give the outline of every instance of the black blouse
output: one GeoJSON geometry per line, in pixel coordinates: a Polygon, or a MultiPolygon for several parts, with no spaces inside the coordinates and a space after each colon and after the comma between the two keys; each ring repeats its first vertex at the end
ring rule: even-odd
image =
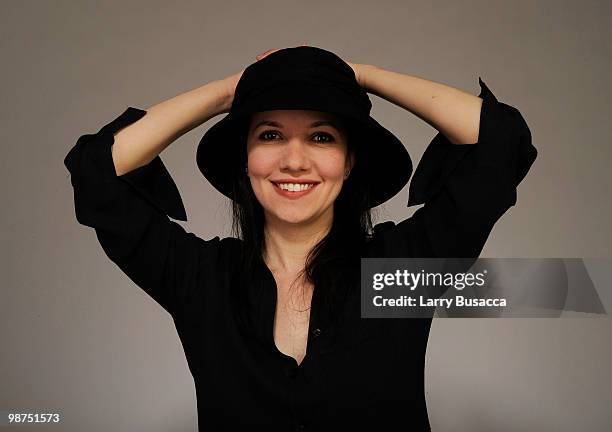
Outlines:
{"type": "MultiPolygon", "coordinates": [[[[136,284],[172,315],[196,388],[199,430],[236,430],[249,426],[269,431],[312,430],[430,430],[425,399],[424,364],[431,319],[360,319],[359,287],[347,301],[340,320],[332,320],[320,306],[317,288],[313,296],[306,356],[301,364],[278,350],[272,337],[276,300],[276,283],[265,263],[252,278],[252,287],[237,287],[238,261],[242,240],[230,237],[203,240],[167,217],[186,222],[186,212],[177,187],[158,155],[151,163],[117,177],[111,154],[114,133],[144,116],[146,111],[130,107],[95,134],[81,135],[63,162],[71,174],[77,222],[94,228],[105,254],[136,284]],[[237,292],[251,297],[253,326],[240,326],[230,297],[237,292]]],[[[376,224],[374,236],[362,250],[362,257],[478,257],[496,221],[516,202],[516,190],[537,156],[528,126],[517,108],[499,102],[480,78],[482,104],[478,142],[471,145],[454,145],[439,132],[429,144],[416,169],[409,190],[408,206],[423,204],[412,216],[396,224],[391,221],[376,224]]]]}

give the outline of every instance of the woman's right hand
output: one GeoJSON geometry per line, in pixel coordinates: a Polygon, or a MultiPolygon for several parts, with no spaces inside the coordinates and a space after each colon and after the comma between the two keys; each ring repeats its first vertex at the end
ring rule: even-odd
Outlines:
{"type": "Polygon", "coordinates": [[[224,107],[222,111],[223,113],[227,113],[230,109],[234,98],[235,91],[237,84],[241,77],[244,71],[244,69],[239,72],[233,75],[227,77],[221,80],[223,87],[223,91],[224,107]]]}

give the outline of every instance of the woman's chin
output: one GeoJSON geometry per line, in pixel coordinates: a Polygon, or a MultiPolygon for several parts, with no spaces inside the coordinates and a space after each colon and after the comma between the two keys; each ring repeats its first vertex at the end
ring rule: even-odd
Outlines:
{"type": "Polygon", "coordinates": [[[277,218],[278,222],[286,224],[296,225],[300,225],[308,223],[312,220],[311,219],[304,216],[296,216],[294,217],[279,217],[277,218]]]}
{"type": "Polygon", "coordinates": [[[271,220],[269,218],[268,222],[272,221],[276,223],[291,225],[297,225],[306,224],[312,221],[312,214],[308,213],[298,213],[300,214],[293,213],[289,214],[277,213],[273,213],[271,220]]]}

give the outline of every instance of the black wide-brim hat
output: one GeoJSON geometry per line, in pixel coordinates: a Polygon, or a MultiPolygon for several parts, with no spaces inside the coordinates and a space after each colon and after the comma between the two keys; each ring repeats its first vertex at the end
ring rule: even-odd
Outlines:
{"type": "Polygon", "coordinates": [[[356,161],[350,175],[364,176],[370,198],[368,208],[380,205],[400,192],[410,179],[413,167],[408,151],[398,138],[369,115],[372,105],[367,93],[359,84],[352,68],[335,54],[320,48],[308,46],[300,46],[279,50],[248,66],[244,71],[237,85],[229,113],[221,120],[208,129],[198,145],[196,159],[198,167],[206,179],[225,196],[234,200],[233,184],[235,176],[244,176],[247,159],[246,143],[250,117],[256,112],[272,110],[311,110],[327,112],[340,116],[347,125],[351,142],[356,152],[356,161]]]}

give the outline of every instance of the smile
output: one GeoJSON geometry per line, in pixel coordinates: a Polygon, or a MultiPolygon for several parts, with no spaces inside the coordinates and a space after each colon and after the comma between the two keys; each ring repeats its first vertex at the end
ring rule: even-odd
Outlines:
{"type": "Polygon", "coordinates": [[[270,182],[273,184],[275,191],[286,198],[295,199],[302,197],[309,193],[317,187],[318,183],[301,184],[297,183],[282,183],[278,184],[273,182],[270,182]]]}

